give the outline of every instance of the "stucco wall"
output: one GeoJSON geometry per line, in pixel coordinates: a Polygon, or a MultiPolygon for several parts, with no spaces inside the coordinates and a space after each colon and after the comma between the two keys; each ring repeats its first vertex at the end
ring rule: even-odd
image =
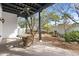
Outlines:
{"type": "Polygon", "coordinates": [[[2,32],[3,38],[15,38],[17,34],[17,15],[15,14],[10,13],[6,12],[2,12],[2,16],[5,20],[5,21],[2,27],[4,28],[2,28],[3,30],[2,29],[3,34],[2,32]]]}
{"type": "Polygon", "coordinates": [[[0,20],[0,36],[2,36],[2,22],[0,20]]]}
{"type": "MultiPolygon", "coordinates": [[[[0,20],[0,36],[3,36],[2,35],[2,22],[0,20]]],[[[0,19],[2,16],[2,7],[0,3],[0,19]]],[[[0,38],[1,40],[1,37],[0,38]]]]}

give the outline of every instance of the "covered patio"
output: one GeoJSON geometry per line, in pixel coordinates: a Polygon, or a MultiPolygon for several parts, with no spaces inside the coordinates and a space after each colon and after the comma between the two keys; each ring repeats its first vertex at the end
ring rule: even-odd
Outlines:
{"type": "MultiPolygon", "coordinates": [[[[76,44],[72,46],[72,44],[67,43],[66,44],[63,40],[61,35],[55,31],[54,36],[53,34],[53,38],[52,35],[49,35],[50,30],[47,29],[47,33],[45,30],[44,32],[41,26],[42,26],[42,17],[43,15],[41,13],[43,10],[52,5],[54,5],[54,3],[3,3],[1,4],[0,5],[0,25],[1,23],[0,28],[0,56],[64,56],[71,55],[69,56],[74,55],[79,55],[79,52],[77,52],[79,48],[78,49],[79,45],[77,44],[76,44]],[[23,35],[17,34],[19,33],[18,29],[19,30],[17,26],[17,20],[20,16],[21,17],[25,19],[26,21],[25,23],[26,27],[25,25],[25,30],[24,35],[22,32],[21,34],[23,35]],[[38,13],[38,15],[36,15],[38,21],[36,25],[35,24],[35,29],[37,30],[33,30],[34,28],[33,29],[33,24],[34,18],[33,20],[33,15],[35,14],[38,13]],[[30,22],[29,20],[30,18],[30,22]]],[[[58,30],[60,29],[56,28],[54,28],[58,30]]],[[[62,30],[61,34],[63,32],[62,30]]],[[[46,15],[45,18],[47,17],[46,15]]],[[[61,27],[60,30],[61,32],[61,27]]],[[[51,29],[52,31],[52,28],[51,29]]]]}

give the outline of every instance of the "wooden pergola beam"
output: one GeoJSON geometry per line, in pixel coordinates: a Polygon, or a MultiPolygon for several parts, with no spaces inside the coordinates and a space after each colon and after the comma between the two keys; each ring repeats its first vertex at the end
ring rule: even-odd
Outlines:
{"type": "Polygon", "coordinates": [[[26,4],[21,4],[24,6],[28,8],[32,9],[36,11],[37,9],[30,6],[26,4]]]}
{"type": "Polygon", "coordinates": [[[36,3],[34,4],[38,6],[38,7],[42,7],[40,4],[36,3]]]}
{"type": "Polygon", "coordinates": [[[23,8],[16,5],[15,4],[7,3],[7,5],[9,5],[15,8],[15,9],[22,10],[23,10],[23,8]]]}
{"type": "Polygon", "coordinates": [[[25,17],[25,14],[20,14],[20,11],[12,8],[6,7],[3,6],[4,10],[3,8],[3,11],[15,14],[19,15],[17,16],[25,17]],[[16,11],[16,12],[15,13],[15,11],[16,11]]]}
{"type": "MultiPolygon", "coordinates": [[[[16,7],[16,9],[20,9],[20,10],[24,11],[24,8],[18,6],[14,4],[11,4],[11,5],[16,7]]],[[[33,13],[35,12],[31,10],[29,12],[33,13]]],[[[25,6],[25,8],[26,8],[26,7],[25,6]]]]}
{"type": "Polygon", "coordinates": [[[48,7],[48,5],[51,5],[49,3],[45,3],[45,4],[42,3],[42,4],[40,3],[38,4],[38,3],[2,3],[2,6],[3,6],[3,11],[13,12],[12,13],[19,14],[21,13],[23,16],[24,14],[27,15],[27,17],[31,16],[32,15],[38,12],[41,10],[45,9],[46,7],[48,7]],[[27,10],[27,8],[30,8],[30,10],[28,11],[28,13],[27,12],[26,10],[27,10]],[[30,15],[27,14],[29,13],[30,15]],[[25,10],[24,10],[25,9],[25,10]],[[9,11],[8,11],[9,10],[9,11]],[[11,10],[11,11],[10,11],[11,10]]]}
{"type": "MultiPolygon", "coordinates": [[[[11,9],[16,9],[18,11],[19,9],[21,13],[23,10],[25,14],[24,8],[22,8],[18,6],[17,6],[14,4],[8,3],[10,4],[7,3],[6,5],[11,6],[7,8],[9,9],[13,8],[11,9]]],[[[30,10],[29,13],[34,13],[34,11],[30,10]]],[[[7,6],[5,6],[5,7],[6,7],[7,6]]]]}

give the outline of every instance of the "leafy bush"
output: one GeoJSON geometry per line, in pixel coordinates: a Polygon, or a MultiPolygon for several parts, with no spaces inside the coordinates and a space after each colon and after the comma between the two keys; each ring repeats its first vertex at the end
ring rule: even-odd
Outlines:
{"type": "Polygon", "coordinates": [[[79,31],[71,31],[73,32],[68,32],[64,34],[65,41],[68,42],[78,42],[79,44],[79,31]]]}

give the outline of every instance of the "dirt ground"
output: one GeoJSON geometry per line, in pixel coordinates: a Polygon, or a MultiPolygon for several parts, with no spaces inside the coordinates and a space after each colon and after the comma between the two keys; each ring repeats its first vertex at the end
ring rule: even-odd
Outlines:
{"type": "Polygon", "coordinates": [[[61,39],[63,38],[57,37],[52,37],[51,35],[45,34],[42,38],[43,41],[46,42],[51,42],[49,44],[62,48],[71,50],[79,52],[79,44],[75,43],[69,43],[65,42],[62,40],[61,39]]]}
{"type": "Polygon", "coordinates": [[[29,47],[24,48],[21,46],[16,44],[20,41],[19,40],[10,42],[4,44],[0,44],[0,56],[79,56],[79,44],[71,44],[64,42],[61,40],[60,39],[62,38],[57,37],[53,37],[47,34],[43,34],[42,37],[42,41],[37,40],[38,38],[37,39],[38,35],[36,35],[36,41],[33,43],[34,44],[29,47]]]}

